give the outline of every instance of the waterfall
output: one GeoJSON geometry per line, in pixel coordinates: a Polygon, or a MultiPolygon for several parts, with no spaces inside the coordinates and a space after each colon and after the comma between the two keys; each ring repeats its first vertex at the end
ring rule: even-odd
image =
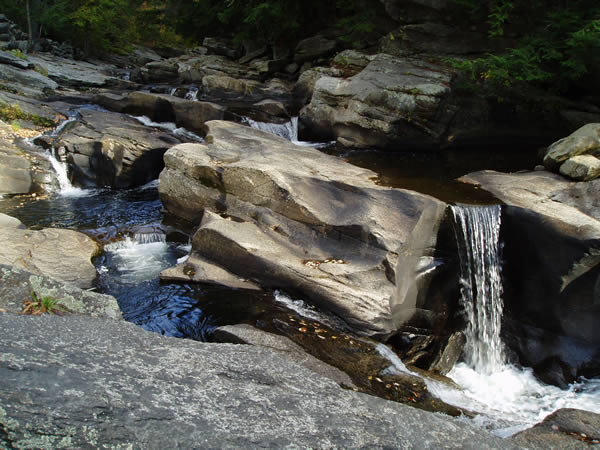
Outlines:
{"type": "Polygon", "coordinates": [[[505,365],[504,351],[500,336],[501,322],[503,309],[499,234],[501,219],[501,209],[498,205],[489,207],[476,207],[456,206],[452,207],[455,224],[455,233],[459,249],[461,280],[461,297],[460,301],[467,322],[465,356],[467,364],[479,373],[495,373],[505,365]]]}
{"type": "Polygon", "coordinates": [[[184,98],[188,100],[196,101],[198,100],[197,95],[198,97],[199,89],[196,87],[190,87],[188,92],[185,94],[184,98]]]}
{"type": "Polygon", "coordinates": [[[53,152],[47,151],[46,156],[55,172],[57,180],[59,184],[59,195],[66,196],[77,197],[87,195],[86,190],[79,188],[73,186],[68,176],[68,167],[67,163],[61,161],[55,156],[56,150],[51,151],[53,152]]]}
{"type": "Polygon", "coordinates": [[[278,136],[293,142],[298,142],[298,117],[292,117],[290,121],[282,124],[255,121],[245,116],[242,121],[247,124],[252,128],[258,129],[278,136]]]}

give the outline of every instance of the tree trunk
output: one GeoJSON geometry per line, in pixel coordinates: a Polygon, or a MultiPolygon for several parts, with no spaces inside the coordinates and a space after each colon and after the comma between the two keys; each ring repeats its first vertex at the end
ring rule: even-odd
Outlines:
{"type": "Polygon", "coordinates": [[[28,51],[31,51],[33,47],[33,30],[31,16],[30,4],[30,0],[26,0],[26,9],[28,28],[28,51]]]}

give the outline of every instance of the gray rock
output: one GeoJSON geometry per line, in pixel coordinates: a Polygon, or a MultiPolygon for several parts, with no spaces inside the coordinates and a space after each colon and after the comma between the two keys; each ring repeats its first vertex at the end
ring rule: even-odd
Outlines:
{"type": "Polygon", "coordinates": [[[208,75],[230,76],[234,78],[251,79],[258,80],[258,72],[250,70],[248,66],[230,60],[225,57],[217,55],[205,55],[203,56],[197,56],[179,59],[178,64],[179,75],[183,81],[193,83],[202,83],[203,78],[208,75]]]}
{"type": "Polygon", "coordinates": [[[0,79],[2,79],[4,84],[17,90],[18,91],[30,96],[37,97],[43,96],[48,90],[52,91],[58,89],[58,84],[49,78],[33,70],[24,70],[8,65],[2,64],[0,67],[0,79]]]}
{"type": "Polygon", "coordinates": [[[225,112],[225,107],[212,103],[187,100],[172,96],[142,92],[134,92],[124,96],[120,96],[108,94],[99,94],[94,97],[94,102],[110,110],[137,115],[144,115],[157,122],[173,122],[179,127],[183,127],[200,134],[204,134],[204,125],[205,121],[223,119],[225,112]]]}
{"type": "Polygon", "coordinates": [[[325,76],[338,77],[342,75],[342,71],[340,69],[324,67],[316,67],[314,68],[303,71],[299,77],[294,88],[294,94],[300,101],[303,105],[309,103],[313,95],[314,89],[317,80],[325,76]]]}
{"type": "Polygon", "coordinates": [[[511,174],[505,174],[489,171],[481,171],[462,178],[475,183],[492,193],[508,206],[503,207],[501,233],[503,241],[503,270],[505,310],[509,312],[503,324],[503,334],[510,347],[517,352],[523,365],[533,367],[539,377],[559,385],[566,385],[578,375],[593,377],[600,375],[600,331],[597,326],[600,317],[599,286],[600,272],[600,180],[579,183],[571,182],[558,175],[540,171],[511,174]]]}
{"type": "Polygon", "coordinates": [[[466,338],[463,332],[456,332],[449,337],[443,349],[434,363],[430,365],[429,370],[436,372],[442,375],[445,375],[450,372],[461,356],[466,342],[466,338]]]}
{"type": "Polygon", "coordinates": [[[590,155],[600,155],[600,123],[590,123],[580,128],[567,137],[560,140],[552,144],[548,149],[544,157],[544,166],[550,170],[558,170],[562,163],[572,157],[585,154],[590,155]]]}
{"type": "Polygon", "coordinates": [[[163,165],[162,156],[168,148],[181,142],[177,138],[162,130],[146,127],[136,120],[121,114],[86,109],[80,111],[81,119],[69,127],[56,139],[51,139],[48,143],[57,149],[64,149],[70,168],[75,171],[74,178],[82,184],[92,182],[99,186],[107,186],[122,188],[142,185],[158,177],[163,165]]]}
{"type": "Polygon", "coordinates": [[[62,86],[72,87],[76,88],[81,87],[102,87],[120,81],[111,74],[118,72],[116,66],[98,61],[78,61],[48,54],[41,53],[29,56],[29,61],[37,66],[45,69],[48,73],[48,77],[62,86]]]}
{"type": "Polygon", "coordinates": [[[589,181],[600,177],[600,158],[587,154],[574,156],[566,160],[560,167],[559,172],[563,175],[577,181],[589,181]]]}
{"type": "Polygon", "coordinates": [[[328,77],[320,77],[316,83],[310,104],[301,111],[300,119],[317,137],[330,138],[332,134],[341,144],[351,147],[386,147],[401,142],[422,146],[439,144],[447,128],[447,124],[438,122],[442,101],[450,92],[449,83],[452,75],[444,67],[416,60],[396,58],[385,54],[378,54],[360,73],[347,79],[328,77]]]}
{"type": "Polygon", "coordinates": [[[207,259],[242,278],[254,280],[263,286],[289,289],[338,314],[365,334],[385,336],[392,331],[389,302],[394,290],[392,257],[407,240],[424,209],[442,204],[430,197],[407,191],[379,187],[371,179],[374,174],[312,149],[298,146],[275,136],[234,123],[213,121],[208,123],[207,144],[186,144],[175,147],[165,154],[166,169],[160,175],[159,191],[164,205],[172,213],[197,224],[203,216],[201,226],[193,238],[192,255],[207,259]]]}
{"type": "Polygon", "coordinates": [[[320,35],[319,35],[302,40],[299,42],[294,51],[294,61],[300,63],[313,60],[332,55],[335,51],[338,45],[336,41],[320,35]]]}
{"type": "Polygon", "coordinates": [[[2,213],[0,213],[0,228],[4,228],[8,229],[12,228],[19,229],[24,229],[26,228],[24,224],[18,219],[2,213]]]}
{"type": "Polygon", "coordinates": [[[371,396],[340,389],[337,384],[265,348],[225,344],[208,344],[166,337],[147,332],[127,322],[81,317],[30,317],[2,313],[0,317],[0,327],[5,337],[0,342],[0,415],[3,426],[0,441],[11,447],[57,448],[62,446],[79,448],[103,446],[156,448],[229,447],[344,447],[437,448],[508,448],[509,444],[461,420],[426,412],[371,396]]]}
{"type": "Polygon", "coordinates": [[[47,228],[38,231],[18,229],[10,226],[0,228],[0,239],[3,243],[0,253],[0,263],[20,268],[36,274],[39,274],[72,284],[81,288],[90,288],[97,274],[91,258],[100,252],[99,245],[86,235],[72,230],[47,228]]]}
{"type": "Polygon", "coordinates": [[[516,445],[524,447],[534,447],[553,449],[589,449],[591,443],[600,444],[600,415],[586,411],[574,409],[564,408],[556,411],[547,417],[540,423],[531,428],[521,432],[510,438],[510,441],[516,445]]]}
{"type": "Polygon", "coordinates": [[[153,50],[149,48],[137,45],[135,45],[133,52],[129,56],[131,62],[137,66],[143,66],[150,62],[160,61],[163,58],[153,50]]]}
{"type": "Polygon", "coordinates": [[[218,55],[226,56],[227,57],[233,59],[239,58],[241,53],[241,49],[239,46],[235,46],[231,41],[225,39],[213,37],[205,37],[203,41],[202,45],[210,51],[218,55]]]}
{"type": "Polygon", "coordinates": [[[167,60],[160,60],[158,61],[151,61],[141,68],[140,74],[144,82],[149,83],[156,83],[171,82],[175,80],[179,77],[177,64],[173,61],[167,60]]]}
{"type": "Polygon", "coordinates": [[[10,140],[0,137],[0,194],[28,194],[32,189],[31,164],[27,158],[25,152],[15,146],[10,140]]]}
{"type": "Polygon", "coordinates": [[[32,291],[39,299],[50,297],[57,300],[59,305],[67,308],[67,314],[73,313],[115,319],[121,319],[121,312],[115,297],[96,293],[81,289],[71,284],[63,283],[51,278],[41,275],[37,275],[27,271],[5,265],[0,264],[0,310],[16,313],[22,312],[24,301],[32,300],[32,291]]]}
{"type": "MultiPolygon", "coordinates": [[[[4,51],[0,51],[0,64],[5,64],[13,66],[17,68],[25,70],[29,69],[33,69],[33,64],[27,60],[21,59],[9,52],[4,51]]],[[[0,32],[1,34],[1,29],[0,32]]]]}
{"type": "Polygon", "coordinates": [[[214,330],[213,337],[217,342],[225,343],[253,345],[267,348],[278,354],[307,368],[323,377],[330,379],[342,386],[348,388],[354,388],[356,387],[349,375],[342,371],[321,361],[309,354],[301,347],[285,336],[281,336],[260,330],[250,325],[242,324],[218,327],[214,330]]]}

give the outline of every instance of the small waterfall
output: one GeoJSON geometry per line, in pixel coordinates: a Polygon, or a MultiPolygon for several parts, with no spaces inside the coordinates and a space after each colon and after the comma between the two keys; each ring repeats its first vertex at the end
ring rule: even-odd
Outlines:
{"type": "Polygon", "coordinates": [[[248,124],[252,128],[258,129],[278,136],[288,140],[294,143],[298,141],[298,117],[292,117],[290,121],[282,124],[255,121],[245,116],[241,122],[248,124]]]}
{"type": "Polygon", "coordinates": [[[493,373],[499,371],[505,364],[504,348],[500,338],[501,323],[503,308],[501,276],[501,266],[499,237],[501,218],[501,206],[477,207],[453,206],[452,211],[455,222],[455,230],[459,251],[461,271],[461,305],[464,310],[467,325],[465,355],[467,364],[479,373],[493,373]]]}
{"type": "Polygon", "coordinates": [[[190,87],[188,92],[185,94],[184,98],[188,100],[195,101],[197,101],[198,100],[197,95],[198,97],[199,89],[196,87],[190,87]]]}

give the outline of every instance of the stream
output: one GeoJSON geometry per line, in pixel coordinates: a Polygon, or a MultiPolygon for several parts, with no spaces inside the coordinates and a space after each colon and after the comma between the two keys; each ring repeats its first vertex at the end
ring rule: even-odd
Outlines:
{"type": "MultiPolygon", "coordinates": [[[[151,331],[171,336],[207,341],[215,327],[229,324],[248,323],[271,332],[273,317],[288,317],[292,314],[336,326],[336,319],[311,308],[299,300],[293,300],[281,292],[245,291],[197,284],[161,283],[158,277],[161,271],[185,260],[190,248],[188,236],[174,219],[164,213],[158,194],[158,180],[129,190],[81,189],[70,185],[63,165],[48,154],[61,184],[61,190],[44,198],[19,197],[0,199],[0,211],[20,219],[29,228],[53,227],[74,229],[85,233],[104,245],[104,251],[95,261],[98,273],[96,291],[116,296],[125,319],[151,331]]],[[[582,380],[565,390],[543,384],[534,377],[530,369],[511,366],[502,359],[500,341],[493,341],[498,348],[490,347],[492,339],[499,339],[499,330],[492,330],[491,334],[477,338],[488,347],[474,348],[472,340],[467,343],[468,352],[465,361],[457,364],[448,376],[464,389],[459,391],[437,382],[428,381],[430,391],[445,401],[480,413],[474,421],[503,438],[541,421],[548,414],[561,407],[574,407],[600,413],[600,380],[582,380]]],[[[371,169],[379,174],[378,184],[411,189],[435,196],[446,202],[489,205],[498,203],[490,194],[455,181],[457,177],[474,170],[489,169],[509,171],[532,168],[537,162],[536,152],[514,149],[514,153],[482,152],[467,149],[440,154],[391,153],[354,151],[341,156],[350,163],[371,169]]],[[[298,142],[297,119],[283,125],[267,124],[245,119],[247,125],[282,136],[300,145],[323,147],[328,144],[298,142]]],[[[203,139],[172,124],[157,124],[144,117],[137,117],[144,125],[164,128],[191,142],[203,139]]],[[[401,362],[384,350],[380,350],[400,371],[406,371],[401,362]]],[[[466,280],[471,275],[463,273],[463,294],[473,287],[466,280]]],[[[474,277],[489,281],[489,271],[474,277]]],[[[487,242],[498,238],[488,236],[481,242],[487,242]]]]}

